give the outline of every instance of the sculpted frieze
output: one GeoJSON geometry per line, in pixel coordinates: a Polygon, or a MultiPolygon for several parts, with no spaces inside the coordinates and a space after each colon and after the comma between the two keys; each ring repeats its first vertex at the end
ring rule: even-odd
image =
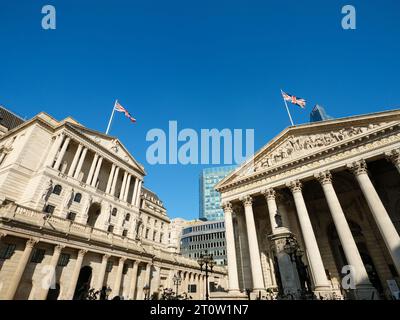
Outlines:
{"type": "Polygon", "coordinates": [[[340,130],[308,135],[291,136],[273,149],[265,156],[256,162],[254,170],[256,172],[273,166],[285,160],[289,160],[309,154],[312,151],[316,151],[323,148],[348,139],[350,142],[356,136],[365,133],[378,127],[385,124],[376,125],[378,124],[371,124],[367,126],[363,126],[344,128],[340,129],[340,130]]]}
{"type": "Polygon", "coordinates": [[[383,137],[379,139],[373,140],[359,146],[355,146],[350,149],[346,149],[342,148],[323,155],[324,159],[317,159],[312,162],[305,163],[299,166],[290,168],[283,168],[279,171],[267,171],[263,177],[259,176],[258,178],[254,177],[249,177],[247,182],[241,181],[233,182],[238,185],[232,185],[232,188],[223,192],[224,197],[228,197],[240,193],[244,193],[252,189],[259,187],[265,187],[265,185],[294,176],[300,173],[341,161],[344,159],[354,157],[355,155],[381,148],[393,143],[400,141],[400,133],[393,133],[392,131],[391,135],[383,137]]]}

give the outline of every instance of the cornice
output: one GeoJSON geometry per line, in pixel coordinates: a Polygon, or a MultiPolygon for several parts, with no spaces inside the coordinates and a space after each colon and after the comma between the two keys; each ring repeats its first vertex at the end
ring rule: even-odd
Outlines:
{"type": "MultiPolygon", "coordinates": [[[[350,139],[339,142],[313,152],[310,152],[310,154],[286,161],[272,167],[243,177],[237,176],[237,180],[218,188],[221,193],[232,191],[239,187],[242,188],[253,184],[267,178],[272,178],[284,172],[297,169],[303,166],[311,164],[326,158],[327,155],[332,156],[337,155],[352,149],[360,148],[377,141],[385,139],[387,137],[393,137],[394,133],[399,136],[400,130],[400,123],[387,125],[354,137],[354,139],[350,139]]],[[[395,139],[400,141],[400,136],[395,139]]]]}

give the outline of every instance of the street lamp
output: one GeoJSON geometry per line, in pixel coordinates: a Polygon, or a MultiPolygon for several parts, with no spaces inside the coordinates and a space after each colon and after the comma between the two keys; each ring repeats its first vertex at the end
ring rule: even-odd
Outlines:
{"type": "Polygon", "coordinates": [[[178,286],[181,284],[182,280],[179,275],[175,274],[177,275],[174,275],[173,280],[173,282],[176,287],[176,297],[178,300],[178,286]]]}
{"type": "Polygon", "coordinates": [[[144,300],[149,300],[149,294],[150,288],[148,284],[146,284],[143,288],[143,289],[145,296],[144,300]]]}
{"type": "Polygon", "coordinates": [[[213,255],[207,253],[207,250],[205,250],[205,253],[200,255],[200,258],[198,259],[198,263],[200,266],[200,271],[202,272],[204,266],[204,269],[206,277],[206,300],[209,300],[208,283],[208,273],[209,271],[212,272],[214,265],[215,267],[215,262],[213,259],[213,255]]]}

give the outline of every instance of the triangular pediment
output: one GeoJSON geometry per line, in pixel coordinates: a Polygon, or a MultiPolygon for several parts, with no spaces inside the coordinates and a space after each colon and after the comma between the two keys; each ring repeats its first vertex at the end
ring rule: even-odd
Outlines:
{"type": "Polygon", "coordinates": [[[129,152],[126,147],[122,144],[118,138],[112,136],[106,135],[100,132],[92,130],[80,125],[69,123],[68,125],[76,130],[77,130],[87,138],[88,138],[101,147],[112,153],[123,161],[128,165],[133,167],[141,173],[145,174],[144,168],[129,152]]]}
{"type": "Polygon", "coordinates": [[[230,184],[260,172],[271,170],[309,156],[317,152],[328,150],[337,145],[344,144],[351,141],[385,127],[400,123],[400,110],[371,114],[363,116],[359,116],[312,123],[287,128],[269,142],[257,152],[254,156],[217,184],[216,188],[219,189],[230,184]]]}

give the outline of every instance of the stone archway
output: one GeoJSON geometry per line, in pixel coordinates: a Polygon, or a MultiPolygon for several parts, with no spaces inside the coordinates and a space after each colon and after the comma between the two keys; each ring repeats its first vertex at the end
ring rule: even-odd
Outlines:
{"type": "MultiPolygon", "coordinates": [[[[356,243],[357,247],[371,283],[380,294],[384,293],[382,283],[379,277],[371,256],[367,247],[363,233],[361,228],[355,221],[348,220],[348,222],[351,232],[356,243]]],[[[328,237],[332,252],[337,268],[339,274],[341,274],[342,267],[348,264],[339,238],[335,227],[333,223],[328,226],[327,231],[328,237]]]]}
{"type": "Polygon", "coordinates": [[[84,300],[90,288],[90,283],[92,275],[92,268],[89,266],[85,266],[81,268],[78,279],[73,298],[73,300],[84,300]]]}
{"type": "Polygon", "coordinates": [[[96,223],[101,212],[101,205],[97,202],[95,202],[91,204],[89,208],[88,213],[87,225],[92,226],[90,227],[95,227],[96,223]]]}

